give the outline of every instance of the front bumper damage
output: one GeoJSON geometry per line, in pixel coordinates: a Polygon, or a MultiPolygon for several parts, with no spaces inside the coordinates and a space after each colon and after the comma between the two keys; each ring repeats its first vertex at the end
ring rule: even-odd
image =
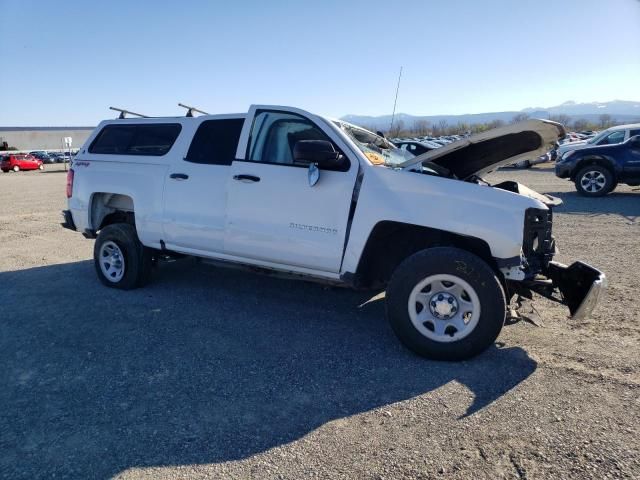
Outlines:
{"type": "Polygon", "coordinates": [[[568,267],[558,262],[550,262],[547,271],[547,276],[551,279],[552,283],[560,292],[563,298],[563,303],[568,306],[572,318],[579,320],[589,317],[597,304],[607,285],[607,282],[605,274],[591,266],[579,261],[568,267]]]}
{"type": "Polygon", "coordinates": [[[519,284],[516,288],[518,294],[531,299],[531,292],[535,292],[548,299],[566,305],[569,309],[571,319],[582,320],[590,316],[607,286],[606,275],[593,267],[582,262],[578,261],[569,266],[554,261],[550,261],[540,274],[531,279],[520,282],[513,282],[519,284]]]}
{"type": "MultiPolygon", "coordinates": [[[[552,234],[553,213],[551,209],[528,208],[525,213],[522,250],[523,258],[522,278],[520,282],[514,282],[515,292],[525,298],[532,299],[532,292],[536,292],[544,297],[563,304],[569,308],[571,318],[580,320],[589,317],[606,287],[606,278],[604,274],[595,268],[580,261],[574,262],[570,267],[552,260],[557,251],[554,238],[552,234]]],[[[512,275],[511,279],[516,280],[512,275]]]]}

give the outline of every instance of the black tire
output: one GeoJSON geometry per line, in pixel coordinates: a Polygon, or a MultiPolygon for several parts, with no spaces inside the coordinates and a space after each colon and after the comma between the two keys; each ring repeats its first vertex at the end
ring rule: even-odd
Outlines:
{"type": "Polygon", "coordinates": [[[134,226],[126,223],[119,223],[106,226],[99,233],[94,246],[94,265],[99,279],[106,286],[126,290],[142,287],[149,282],[152,268],[152,251],[140,243],[134,226]],[[104,243],[109,241],[115,243],[121,251],[124,258],[124,274],[120,280],[115,282],[106,277],[100,266],[99,259],[99,254],[104,243]]]}
{"type": "Polygon", "coordinates": [[[616,184],[613,173],[609,169],[600,165],[590,165],[583,168],[576,174],[574,183],[578,193],[584,196],[591,197],[598,197],[603,196],[611,192],[615,188],[616,184]],[[585,185],[589,175],[594,176],[600,175],[604,177],[604,185],[597,184],[594,186],[585,185]],[[599,188],[596,190],[591,190],[588,188],[599,188]]]}
{"type": "Polygon", "coordinates": [[[457,361],[467,359],[480,353],[492,345],[498,336],[505,321],[506,303],[504,291],[500,282],[494,271],[480,258],[464,250],[450,247],[437,247],[420,251],[406,259],[395,269],[386,292],[386,308],[387,318],[393,330],[403,344],[418,355],[437,360],[457,361]],[[421,333],[413,324],[409,312],[409,298],[414,287],[429,276],[441,274],[452,275],[465,281],[474,289],[480,304],[480,316],[475,327],[464,337],[459,340],[444,342],[431,339],[421,333]]]}

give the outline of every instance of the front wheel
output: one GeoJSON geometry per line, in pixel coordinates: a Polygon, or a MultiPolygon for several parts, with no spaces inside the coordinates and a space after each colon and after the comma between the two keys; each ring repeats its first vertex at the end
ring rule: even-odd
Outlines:
{"type": "Polygon", "coordinates": [[[480,258],[464,250],[448,247],[438,247],[424,250],[412,255],[399,265],[391,279],[386,292],[386,311],[391,327],[399,338],[409,349],[422,356],[438,360],[462,360],[475,356],[490,346],[498,336],[504,323],[506,310],[506,301],[504,291],[494,271],[480,258]]]}
{"type": "Polygon", "coordinates": [[[13,165],[15,166],[11,169],[15,172],[19,172],[20,171],[20,167],[17,165],[13,165]]]}
{"type": "Polygon", "coordinates": [[[43,169],[44,171],[44,167],[41,163],[38,167],[38,169],[42,171],[43,169]]]}
{"type": "Polygon", "coordinates": [[[152,260],[151,250],[143,246],[139,240],[134,226],[126,223],[120,223],[107,226],[100,231],[94,246],[94,263],[97,274],[101,282],[109,287],[128,290],[144,286],[150,279],[152,260]]]}
{"type": "Polygon", "coordinates": [[[613,175],[610,170],[599,165],[590,165],[580,170],[575,178],[575,183],[576,189],[582,196],[596,197],[603,196],[612,191],[615,186],[613,175]]]}

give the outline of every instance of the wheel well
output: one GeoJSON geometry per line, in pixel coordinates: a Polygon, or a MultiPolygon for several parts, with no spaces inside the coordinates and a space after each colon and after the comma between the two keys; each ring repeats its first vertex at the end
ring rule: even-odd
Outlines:
{"type": "Polygon", "coordinates": [[[603,158],[597,157],[588,157],[581,160],[577,163],[572,175],[571,180],[575,181],[577,174],[584,168],[591,165],[597,165],[605,168],[610,171],[615,181],[616,175],[616,170],[614,166],[611,162],[603,158]]]}
{"type": "Polygon", "coordinates": [[[91,201],[91,214],[90,223],[96,232],[108,225],[116,223],[127,223],[135,226],[134,206],[132,198],[127,195],[101,192],[93,194],[91,201]]]}
{"type": "Polygon", "coordinates": [[[395,269],[400,263],[411,255],[426,248],[441,246],[457,247],[474,254],[483,259],[497,273],[499,270],[488,245],[485,241],[474,237],[466,236],[427,227],[390,221],[382,221],[376,225],[369,236],[357,268],[356,277],[359,285],[369,287],[377,287],[386,285],[395,269]]]}

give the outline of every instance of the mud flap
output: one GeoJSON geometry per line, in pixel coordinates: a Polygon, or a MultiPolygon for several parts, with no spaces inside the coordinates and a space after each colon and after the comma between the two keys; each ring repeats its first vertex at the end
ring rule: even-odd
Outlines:
{"type": "Polygon", "coordinates": [[[545,273],[546,277],[552,281],[552,285],[559,290],[563,298],[563,303],[568,306],[572,318],[580,320],[589,316],[595,307],[602,293],[606,287],[606,278],[604,274],[598,270],[582,262],[576,262],[568,267],[560,263],[551,261],[548,266],[545,273]]]}
{"type": "Polygon", "coordinates": [[[71,213],[70,210],[63,210],[62,213],[64,220],[64,222],[60,225],[64,228],[75,231],[77,230],[71,213]]]}

